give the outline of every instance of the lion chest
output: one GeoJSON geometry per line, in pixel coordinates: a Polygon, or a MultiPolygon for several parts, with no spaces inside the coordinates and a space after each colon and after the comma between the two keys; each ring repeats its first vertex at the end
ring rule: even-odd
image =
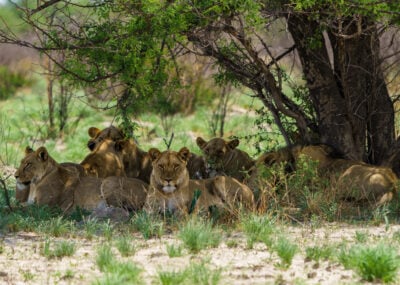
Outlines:
{"type": "Polygon", "coordinates": [[[169,212],[173,212],[178,209],[178,203],[175,198],[171,198],[164,201],[166,202],[165,205],[166,210],[171,211],[169,212]]]}

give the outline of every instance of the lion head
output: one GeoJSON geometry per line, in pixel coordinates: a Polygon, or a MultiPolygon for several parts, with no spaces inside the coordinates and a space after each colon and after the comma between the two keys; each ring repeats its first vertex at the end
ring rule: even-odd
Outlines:
{"type": "Polygon", "coordinates": [[[95,150],[98,145],[103,141],[107,139],[114,141],[122,139],[126,138],[125,137],[124,133],[118,128],[114,126],[111,125],[111,126],[101,130],[95,127],[91,127],[88,129],[88,133],[91,138],[88,142],[87,145],[90,150],[91,151],[95,150]]]}
{"type": "Polygon", "coordinates": [[[167,151],[161,152],[157,149],[153,148],[148,151],[152,161],[153,169],[150,179],[150,183],[154,188],[163,193],[166,194],[172,193],[176,190],[182,188],[182,185],[187,185],[189,181],[189,176],[188,171],[186,166],[190,155],[190,151],[185,147],[177,152],[173,151],[167,151]]]}
{"type": "Polygon", "coordinates": [[[120,155],[115,148],[115,142],[109,139],[106,139],[99,143],[95,150],[86,156],[84,160],[80,163],[84,169],[87,175],[96,177],[103,178],[110,176],[125,176],[125,173],[122,159],[120,155]]]}
{"type": "Polygon", "coordinates": [[[147,183],[149,183],[152,166],[150,155],[146,152],[140,149],[133,139],[125,139],[123,140],[119,140],[115,142],[115,150],[120,156],[123,162],[125,172],[127,176],[133,178],[137,178],[147,183]]]}
{"type": "Polygon", "coordinates": [[[199,146],[206,160],[209,174],[209,178],[221,174],[230,176],[242,181],[244,180],[248,173],[247,172],[254,166],[254,162],[247,153],[236,148],[239,144],[239,140],[235,139],[227,141],[221,138],[214,138],[207,142],[203,138],[199,137],[196,140],[197,145],[199,146]]]}
{"type": "Polygon", "coordinates": [[[22,185],[29,186],[33,182],[39,181],[45,175],[48,170],[49,166],[54,165],[54,160],[49,156],[47,151],[45,147],[41,147],[34,151],[31,147],[26,147],[25,153],[25,157],[21,161],[20,165],[14,175],[17,181],[17,185],[22,185]]]}

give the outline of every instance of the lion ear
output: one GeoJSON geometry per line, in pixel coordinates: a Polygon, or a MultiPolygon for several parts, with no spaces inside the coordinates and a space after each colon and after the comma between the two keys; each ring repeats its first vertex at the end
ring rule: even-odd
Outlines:
{"type": "Polygon", "coordinates": [[[88,135],[92,138],[94,138],[101,130],[95,127],[90,127],[88,130],[88,135]]]}
{"type": "Polygon", "coordinates": [[[158,149],[154,148],[151,148],[148,152],[150,156],[152,161],[155,161],[161,154],[161,153],[158,149]]]}
{"type": "Polygon", "coordinates": [[[240,144],[239,139],[234,139],[232,140],[228,142],[227,141],[227,146],[231,149],[235,149],[239,144],[239,142],[240,144]]]}
{"type": "Polygon", "coordinates": [[[184,147],[182,148],[181,148],[179,152],[178,153],[178,154],[182,160],[186,161],[186,163],[189,159],[191,155],[190,152],[190,150],[188,148],[184,147]]]}
{"type": "Polygon", "coordinates": [[[44,161],[46,161],[48,158],[48,153],[46,148],[44,147],[40,147],[40,148],[36,150],[36,153],[39,158],[40,159],[44,161]]]}
{"type": "Polygon", "coordinates": [[[29,146],[28,145],[25,149],[25,155],[27,155],[35,151],[29,146]]]}
{"type": "Polygon", "coordinates": [[[196,141],[197,145],[201,148],[199,149],[203,149],[207,143],[203,138],[199,137],[197,137],[196,141]]]}

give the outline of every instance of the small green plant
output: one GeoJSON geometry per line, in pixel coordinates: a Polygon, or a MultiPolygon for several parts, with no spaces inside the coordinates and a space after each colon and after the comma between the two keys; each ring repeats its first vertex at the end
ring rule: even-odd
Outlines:
{"type": "Polygon", "coordinates": [[[149,214],[145,212],[139,212],[133,217],[132,222],[133,225],[135,229],[142,233],[142,234],[145,239],[149,239],[153,237],[159,237],[163,234],[164,230],[164,225],[162,221],[160,220],[158,216],[154,216],[149,214]]]}
{"type": "Polygon", "coordinates": [[[263,242],[268,246],[272,246],[272,241],[271,236],[276,230],[274,226],[272,221],[266,216],[261,216],[250,214],[250,215],[242,217],[241,222],[241,226],[247,237],[247,244],[248,248],[252,248],[255,242],[263,242]]]}
{"type": "Polygon", "coordinates": [[[183,255],[183,249],[181,245],[176,246],[172,244],[167,244],[166,246],[166,250],[169,257],[171,258],[175,257],[179,257],[183,255]]]}
{"type": "Polygon", "coordinates": [[[158,279],[162,285],[188,284],[201,285],[214,285],[218,284],[221,278],[221,269],[214,270],[209,267],[206,261],[202,260],[201,262],[195,263],[191,263],[188,267],[183,270],[179,271],[162,271],[158,272],[158,279]]]}
{"type": "Polygon", "coordinates": [[[214,270],[210,269],[206,262],[204,261],[203,261],[199,263],[192,263],[186,270],[187,277],[189,280],[188,284],[209,285],[214,285],[218,284],[221,278],[221,271],[220,269],[214,270]]]}
{"type": "Polygon", "coordinates": [[[227,247],[230,248],[237,248],[238,246],[238,241],[237,241],[233,239],[229,240],[227,240],[226,243],[227,247]]]}
{"type": "Polygon", "coordinates": [[[365,243],[368,239],[368,233],[366,232],[356,231],[354,239],[359,243],[365,243]]]}
{"type": "Polygon", "coordinates": [[[171,285],[182,284],[185,280],[187,278],[187,274],[185,270],[181,271],[172,271],[170,272],[166,271],[162,271],[158,272],[158,278],[161,284],[164,285],[171,285]]]}
{"type": "Polygon", "coordinates": [[[71,269],[67,269],[64,274],[63,274],[61,278],[65,280],[66,279],[72,279],[75,275],[75,274],[71,269]]]}
{"type": "Polygon", "coordinates": [[[322,259],[323,260],[328,260],[334,256],[335,251],[333,247],[328,245],[322,245],[324,246],[319,246],[307,247],[306,250],[306,259],[309,260],[313,260],[317,262],[318,262],[322,259]]]}
{"type": "Polygon", "coordinates": [[[116,284],[121,285],[140,284],[144,283],[140,275],[143,270],[134,264],[131,263],[113,262],[106,265],[103,269],[105,274],[103,278],[94,282],[94,284],[103,285],[114,285],[116,284]]]}
{"type": "Polygon", "coordinates": [[[381,243],[373,247],[365,245],[357,245],[352,247],[347,251],[342,250],[341,254],[339,256],[339,261],[347,268],[354,269],[363,279],[371,282],[380,281],[387,283],[394,281],[400,266],[400,260],[396,249],[390,246],[381,243]]]}
{"type": "Polygon", "coordinates": [[[281,263],[280,265],[285,268],[287,268],[291,265],[293,258],[297,252],[298,251],[298,247],[286,238],[284,237],[280,237],[277,241],[273,247],[276,252],[280,258],[281,259],[281,263]]]}
{"type": "Polygon", "coordinates": [[[186,248],[195,253],[203,249],[211,247],[217,247],[221,240],[221,235],[220,231],[213,228],[212,224],[208,221],[195,217],[190,219],[187,223],[180,228],[178,236],[183,242],[186,248]]]}
{"type": "Polygon", "coordinates": [[[62,241],[55,244],[54,249],[51,248],[51,244],[50,240],[46,240],[43,246],[42,255],[50,259],[53,258],[60,258],[66,256],[72,256],[75,252],[76,250],[75,243],[67,241],[62,241]]]}
{"type": "Polygon", "coordinates": [[[41,222],[39,226],[39,231],[50,235],[56,237],[64,236],[72,231],[74,228],[73,224],[70,221],[66,220],[61,216],[60,217],[56,217],[51,219],[50,220],[41,222]]]}
{"type": "Polygon", "coordinates": [[[115,245],[118,250],[123,257],[131,256],[134,255],[135,251],[135,248],[130,237],[126,236],[119,237],[116,241],[115,245]]]}
{"type": "Polygon", "coordinates": [[[90,218],[86,220],[84,224],[85,236],[87,239],[91,240],[97,232],[99,228],[99,225],[97,220],[95,219],[90,219],[90,218]]]}
{"type": "Polygon", "coordinates": [[[114,231],[113,225],[111,224],[109,220],[106,221],[108,222],[101,223],[101,227],[100,227],[103,234],[105,238],[109,241],[112,239],[114,231]]]}
{"type": "Polygon", "coordinates": [[[104,244],[106,245],[103,245],[97,250],[96,263],[99,268],[100,271],[105,272],[107,268],[111,266],[114,262],[115,264],[115,258],[111,250],[111,248],[108,244],[104,244]]]}
{"type": "Polygon", "coordinates": [[[20,270],[20,272],[23,278],[24,282],[26,282],[34,280],[35,276],[30,270],[20,270]]]}

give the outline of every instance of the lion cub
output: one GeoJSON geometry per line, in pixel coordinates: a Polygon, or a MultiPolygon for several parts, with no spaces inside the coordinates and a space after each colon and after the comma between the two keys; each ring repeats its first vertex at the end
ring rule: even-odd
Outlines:
{"type": "Polygon", "coordinates": [[[208,166],[209,177],[213,177],[219,174],[230,176],[242,182],[245,180],[255,163],[255,161],[244,151],[237,149],[239,142],[238,138],[230,141],[226,141],[221,138],[213,138],[207,142],[203,138],[199,137],[195,140],[204,155],[208,166]]]}
{"type": "Polygon", "coordinates": [[[155,211],[160,213],[171,212],[181,214],[187,214],[193,212],[197,212],[202,209],[207,211],[210,206],[218,206],[231,211],[235,210],[235,206],[236,202],[241,202],[247,209],[253,209],[254,205],[254,197],[252,191],[245,185],[230,177],[218,177],[202,180],[190,180],[186,165],[190,157],[190,151],[184,146],[179,152],[171,151],[160,152],[158,149],[152,148],[149,151],[153,166],[153,170],[151,174],[149,191],[144,209],[151,212],[155,211]],[[199,195],[195,195],[197,189],[199,195]]]}

